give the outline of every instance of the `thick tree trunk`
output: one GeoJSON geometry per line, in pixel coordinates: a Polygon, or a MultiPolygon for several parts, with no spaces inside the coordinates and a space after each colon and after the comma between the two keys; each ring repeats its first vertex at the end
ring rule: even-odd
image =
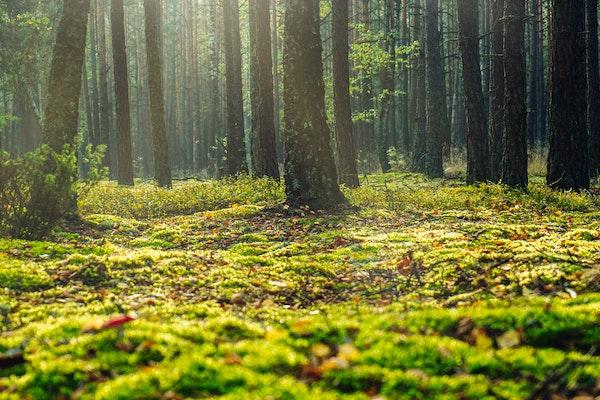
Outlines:
{"type": "Polygon", "coordinates": [[[148,70],[148,82],[150,102],[150,109],[153,155],[154,160],[155,180],[160,187],[168,188],[172,187],[172,179],[168,145],[164,115],[163,82],[162,68],[161,33],[162,31],[160,13],[161,4],[160,0],[144,0],[146,45],[148,70]]]}
{"type": "Polygon", "coordinates": [[[118,163],[118,179],[120,185],[134,185],[134,179],[130,112],[128,71],[126,46],[125,41],[125,28],[123,0],[112,0],[111,7],[112,42],[113,46],[113,57],[115,81],[116,115],[117,121],[118,163]]]}
{"type": "Polygon", "coordinates": [[[246,171],[245,162],[246,154],[245,149],[242,80],[241,41],[240,35],[239,14],[239,7],[238,0],[224,0],[223,4],[225,47],[225,53],[227,105],[227,137],[226,174],[233,176],[246,171]]]}
{"type": "Polygon", "coordinates": [[[270,9],[269,4],[271,0],[250,0],[250,30],[251,64],[252,85],[251,92],[252,114],[252,159],[254,173],[258,176],[279,179],[279,169],[277,159],[274,106],[274,102],[271,43],[270,9]]]}
{"type": "Polygon", "coordinates": [[[526,94],[526,72],[524,52],[524,36],[525,0],[505,0],[504,23],[505,97],[505,129],[503,139],[503,157],[502,182],[510,187],[527,188],[528,184],[527,129],[526,94]]]}
{"type": "Polygon", "coordinates": [[[426,144],[425,172],[429,177],[436,178],[442,177],[444,173],[443,166],[443,141],[449,129],[446,112],[446,97],[444,71],[440,49],[441,43],[441,34],[439,28],[439,0],[426,0],[426,38],[425,43],[426,63],[427,121],[426,144]]]}
{"type": "Polygon", "coordinates": [[[340,182],[349,187],[358,187],[359,183],[356,162],[356,155],[353,141],[352,126],[352,114],[350,98],[349,44],[348,37],[349,25],[348,0],[332,0],[333,18],[332,34],[333,42],[333,70],[334,94],[335,135],[338,158],[340,182]]]}
{"type": "Polygon", "coordinates": [[[491,30],[491,43],[490,100],[489,118],[490,138],[490,179],[494,182],[498,182],[501,180],[502,162],[503,153],[502,148],[502,143],[504,131],[505,82],[504,77],[504,51],[503,26],[504,0],[491,0],[492,25],[491,30]]]}
{"type": "Polygon", "coordinates": [[[284,47],[284,96],[285,145],[286,153],[285,167],[286,173],[286,196],[289,204],[296,207],[308,206],[314,209],[331,209],[347,202],[339,189],[336,169],[330,143],[330,132],[325,115],[325,94],[323,77],[322,48],[320,33],[319,0],[286,0],[284,47]]]}
{"type": "Polygon", "coordinates": [[[471,184],[488,180],[490,176],[487,122],[484,109],[485,105],[482,90],[482,83],[480,63],[479,45],[478,0],[458,0],[457,5],[459,28],[459,44],[462,56],[462,73],[465,102],[467,151],[467,183],[471,184]]]}
{"type": "Polygon", "coordinates": [[[90,2],[89,0],[64,0],[62,17],[58,27],[49,79],[48,101],[45,113],[45,123],[43,131],[43,142],[56,151],[62,151],[65,145],[74,146],[78,130],[79,102],[82,86],[82,75],[87,29],[87,18],[90,2]]]}
{"type": "Polygon", "coordinates": [[[586,109],[586,98],[583,94],[587,91],[586,64],[585,2],[578,0],[551,0],[552,8],[550,55],[550,145],[547,182],[553,189],[576,190],[588,189],[590,185],[586,109]]]}
{"type": "Polygon", "coordinates": [[[588,89],[588,131],[590,162],[590,172],[593,178],[597,178],[600,174],[600,78],[598,48],[598,0],[586,0],[587,14],[586,19],[587,29],[587,67],[588,89]]]}

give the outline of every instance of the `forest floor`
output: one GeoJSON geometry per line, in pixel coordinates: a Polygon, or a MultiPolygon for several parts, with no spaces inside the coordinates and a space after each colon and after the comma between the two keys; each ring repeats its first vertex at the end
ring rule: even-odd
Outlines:
{"type": "Polygon", "coordinates": [[[595,399],[600,390],[600,197],[550,192],[535,177],[529,193],[514,192],[493,184],[467,188],[456,180],[429,181],[417,175],[390,174],[365,177],[361,189],[345,191],[354,207],[340,214],[325,214],[311,210],[293,211],[283,206],[282,187],[270,181],[244,178],[221,182],[184,182],[167,192],[142,183],[132,190],[105,183],[80,196],[82,222],[58,229],[45,243],[0,239],[0,399],[299,399],[595,399]]]}

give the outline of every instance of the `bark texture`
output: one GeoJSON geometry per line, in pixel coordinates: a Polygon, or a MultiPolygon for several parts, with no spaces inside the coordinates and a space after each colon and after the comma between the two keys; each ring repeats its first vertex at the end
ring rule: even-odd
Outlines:
{"type": "Polygon", "coordinates": [[[467,155],[467,184],[487,181],[490,177],[489,156],[487,122],[484,107],[484,98],[482,90],[482,83],[479,48],[479,27],[478,0],[458,0],[457,4],[459,31],[459,42],[462,58],[462,73],[464,96],[466,123],[467,155]]]}
{"type": "Polygon", "coordinates": [[[587,89],[586,64],[585,2],[580,0],[551,0],[552,19],[551,17],[550,69],[550,145],[547,182],[552,188],[566,190],[577,190],[588,189],[590,185],[588,155],[588,148],[586,112],[586,98],[585,94],[587,89]]]}
{"type": "Polygon", "coordinates": [[[172,180],[167,137],[164,110],[161,37],[160,0],[144,0],[146,45],[148,70],[151,124],[155,179],[159,186],[168,188],[172,187],[172,180]]]}
{"type": "Polygon", "coordinates": [[[349,44],[348,40],[349,24],[348,0],[332,0],[333,16],[332,36],[333,40],[333,69],[334,91],[335,135],[339,169],[340,182],[349,187],[358,187],[359,183],[356,162],[356,154],[353,141],[352,126],[352,115],[350,93],[349,44]]]}
{"type": "Polygon", "coordinates": [[[112,0],[111,7],[111,16],[113,57],[115,81],[116,115],[118,154],[118,178],[119,184],[132,186],[134,183],[133,156],[131,130],[131,119],[130,114],[128,68],[127,59],[128,61],[125,40],[125,28],[123,0],[112,0]]]}
{"type": "Polygon", "coordinates": [[[274,107],[273,69],[271,47],[270,13],[269,0],[250,0],[250,37],[252,85],[251,93],[252,113],[252,157],[254,173],[258,176],[279,179],[279,168],[277,160],[276,137],[274,107]]]}
{"type": "Polygon", "coordinates": [[[524,188],[528,187],[527,126],[526,95],[525,85],[526,71],[524,53],[524,34],[525,0],[505,0],[504,19],[504,42],[505,96],[505,123],[503,139],[503,155],[502,182],[510,187],[524,188]]]}
{"type": "Polygon", "coordinates": [[[285,162],[286,194],[288,203],[293,206],[308,206],[314,209],[332,209],[347,202],[340,190],[330,142],[330,130],[327,124],[325,113],[322,48],[320,33],[319,0],[286,0],[283,65],[284,69],[283,83],[284,121],[286,158],[285,162]]]}

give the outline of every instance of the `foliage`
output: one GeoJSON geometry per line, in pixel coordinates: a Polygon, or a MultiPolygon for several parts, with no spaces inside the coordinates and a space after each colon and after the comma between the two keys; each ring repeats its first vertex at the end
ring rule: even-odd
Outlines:
{"type": "Polygon", "coordinates": [[[600,358],[588,352],[600,342],[598,282],[600,206],[591,195],[552,192],[534,178],[529,192],[516,192],[494,184],[467,188],[456,180],[428,180],[419,175],[397,173],[365,177],[361,188],[345,192],[359,210],[337,215],[288,210],[280,204],[283,196],[279,182],[243,178],[221,182],[180,182],[170,194],[143,184],[127,189],[102,183],[81,196],[83,222],[52,233],[51,243],[0,239],[0,315],[5,333],[0,336],[0,399],[170,399],[187,398],[245,399],[521,399],[541,389],[541,397],[569,398],[598,395],[600,358]]]}
{"type": "Polygon", "coordinates": [[[57,153],[45,146],[39,150],[29,153],[21,158],[12,158],[6,153],[0,154],[0,233],[7,234],[13,237],[26,238],[37,238],[46,235],[64,215],[65,211],[70,209],[75,190],[76,174],[76,159],[72,152],[67,148],[61,153],[57,153]]]}

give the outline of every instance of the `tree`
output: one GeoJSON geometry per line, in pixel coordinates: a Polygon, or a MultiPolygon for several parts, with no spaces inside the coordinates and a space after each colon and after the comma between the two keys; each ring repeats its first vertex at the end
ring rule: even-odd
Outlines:
{"type": "Polygon", "coordinates": [[[319,0],[286,0],[283,66],[284,129],[286,154],[285,165],[286,195],[288,203],[293,206],[308,206],[314,209],[332,209],[347,202],[339,189],[336,169],[330,144],[330,132],[325,116],[324,86],[322,56],[322,46],[320,34],[319,0]]]}
{"type": "Polygon", "coordinates": [[[243,106],[242,77],[241,42],[239,20],[239,7],[238,0],[224,0],[223,5],[225,48],[227,115],[226,127],[227,133],[226,173],[231,176],[236,175],[246,170],[245,165],[244,117],[243,106]]]}
{"type": "Polygon", "coordinates": [[[467,155],[467,183],[483,182],[490,178],[488,135],[486,118],[484,108],[484,97],[482,91],[482,84],[479,48],[479,27],[478,0],[457,0],[459,35],[459,44],[462,56],[462,71],[466,121],[467,155]]]}
{"type": "Polygon", "coordinates": [[[340,182],[349,187],[358,187],[359,183],[356,162],[356,153],[353,140],[352,127],[352,114],[350,96],[349,44],[348,37],[349,25],[348,21],[349,13],[348,0],[332,0],[333,23],[332,28],[333,50],[333,73],[335,128],[335,135],[339,169],[340,182]]]}
{"type": "Polygon", "coordinates": [[[587,47],[587,67],[588,89],[587,93],[588,105],[588,132],[590,159],[590,172],[595,179],[600,175],[600,78],[598,48],[598,0],[586,0],[587,47]]]}
{"type": "Polygon", "coordinates": [[[257,176],[279,179],[279,168],[277,158],[274,103],[273,69],[271,47],[270,14],[270,0],[250,0],[249,6],[250,16],[250,37],[252,85],[251,93],[252,113],[252,157],[254,172],[257,176]]]}
{"type": "Polygon", "coordinates": [[[118,178],[119,184],[133,186],[134,180],[130,111],[129,94],[129,87],[126,44],[125,43],[125,32],[123,0],[112,0],[111,7],[112,40],[113,48],[113,57],[115,81],[116,112],[117,132],[118,178]]]}
{"type": "Polygon", "coordinates": [[[502,182],[509,186],[519,188],[527,188],[528,184],[527,129],[526,99],[525,88],[526,71],[524,53],[524,34],[525,0],[505,0],[504,18],[504,54],[505,86],[505,117],[503,141],[503,151],[502,182]]]}
{"type": "MultiPolygon", "coordinates": [[[[105,5],[103,0],[97,0],[96,11],[96,19],[97,27],[96,31],[98,44],[98,65],[99,71],[98,75],[99,83],[99,94],[100,98],[99,105],[100,129],[100,143],[108,147],[104,158],[104,167],[112,167],[110,154],[113,149],[110,142],[111,134],[111,113],[109,101],[108,86],[108,65],[106,59],[106,52],[105,5]]],[[[111,177],[115,171],[111,171],[111,177]]]]}
{"type": "Polygon", "coordinates": [[[586,112],[586,98],[583,94],[587,90],[586,67],[585,2],[578,0],[552,0],[551,4],[550,43],[549,49],[550,57],[550,143],[547,181],[549,186],[555,189],[570,190],[588,189],[590,185],[586,112]]]}
{"type": "Polygon", "coordinates": [[[426,111],[427,118],[425,172],[430,177],[437,178],[443,176],[443,139],[449,128],[446,111],[446,100],[444,72],[440,48],[441,44],[441,35],[439,27],[439,0],[426,0],[426,35],[425,44],[426,66],[426,94],[427,98],[426,111]]]}
{"type": "Polygon", "coordinates": [[[153,156],[154,160],[155,180],[160,187],[168,188],[172,187],[172,180],[164,112],[163,87],[161,44],[161,27],[160,10],[161,4],[160,0],[144,0],[145,24],[146,46],[148,70],[148,82],[150,101],[150,109],[153,156]]]}
{"type": "Polygon", "coordinates": [[[502,160],[503,156],[502,143],[504,131],[505,82],[504,79],[504,49],[503,26],[504,0],[491,0],[491,35],[490,86],[489,103],[490,107],[489,111],[490,147],[490,179],[494,182],[499,182],[502,177],[502,160]]]}
{"type": "MultiPolygon", "coordinates": [[[[426,125],[427,121],[426,114],[426,102],[427,98],[425,85],[426,77],[426,62],[424,49],[420,46],[417,54],[413,55],[412,64],[413,79],[411,81],[411,87],[412,99],[410,107],[410,114],[413,125],[413,150],[411,156],[411,169],[417,172],[425,172],[426,168],[425,164],[426,158],[426,125]]],[[[413,30],[415,38],[422,44],[424,35],[421,28],[422,12],[422,4],[421,0],[415,0],[413,3],[413,30]]]]}
{"type": "Polygon", "coordinates": [[[90,4],[89,0],[64,0],[62,16],[57,31],[56,40],[49,79],[48,100],[45,112],[46,117],[43,132],[43,142],[56,152],[62,151],[65,145],[74,146],[78,129],[79,103],[82,85],[82,73],[87,31],[87,17],[90,4]]]}

